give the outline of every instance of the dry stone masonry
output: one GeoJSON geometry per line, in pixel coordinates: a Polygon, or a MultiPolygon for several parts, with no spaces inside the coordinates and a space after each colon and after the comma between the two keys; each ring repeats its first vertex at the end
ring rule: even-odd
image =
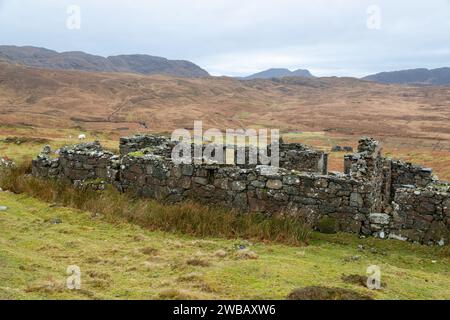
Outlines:
{"type": "MultiPolygon", "coordinates": [[[[55,178],[66,180],[77,185],[96,180],[111,184],[122,192],[132,192],[141,196],[171,203],[192,199],[206,204],[232,208],[242,212],[260,212],[268,215],[281,212],[303,218],[320,231],[326,222],[335,231],[351,232],[367,236],[405,240],[428,244],[447,244],[449,240],[450,220],[450,185],[435,178],[430,169],[382,157],[379,142],[369,138],[360,139],[357,152],[344,157],[344,173],[327,173],[327,154],[310,148],[304,145],[279,143],[280,159],[280,168],[276,173],[260,163],[241,165],[217,164],[205,155],[203,163],[175,164],[170,157],[176,144],[166,137],[151,135],[139,135],[120,139],[120,155],[115,155],[102,149],[98,143],[87,143],[61,149],[58,158],[52,159],[47,149],[33,161],[33,174],[38,177],[55,178]]],[[[248,148],[235,149],[234,159],[241,150],[248,157],[248,148]]],[[[227,146],[214,146],[221,149],[227,146]]],[[[194,153],[194,144],[190,151],[194,153]]],[[[270,145],[266,151],[270,154],[270,145]]]]}

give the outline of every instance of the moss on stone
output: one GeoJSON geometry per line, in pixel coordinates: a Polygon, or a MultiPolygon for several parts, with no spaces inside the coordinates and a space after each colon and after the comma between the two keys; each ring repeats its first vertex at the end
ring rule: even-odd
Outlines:
{"type": "Polygon", "coordinates": [[[133,157],[140,158],[144,156],[145,154],[141,149],[140,151],[136,151],[128,153],[128,156],[133,157]]]}

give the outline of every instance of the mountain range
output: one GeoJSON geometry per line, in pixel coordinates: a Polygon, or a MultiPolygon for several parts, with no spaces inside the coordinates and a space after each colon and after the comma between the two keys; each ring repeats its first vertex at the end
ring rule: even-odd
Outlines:
{"type": "Polygon", "coordinates": [[[67,70],[78,70],[96,72],[116,72],[135,73],[147,75],[158,74],[183,77],[202,77],[209,76],[209,73],[193,63],[185,60],[170,60],[165,58],[141,54],[129,55],[123,55],[104,57],[85,53],[80,51],[66,52],[61,53],[48,49],[29,46],[20,47],[16,46],[0,46],[0,60],[15,64],[48,69],[67,70]]]}
{"type": "Polygon", "coordinates": [[[413,69],[389,72],[383,72],[367,76],[362,79],[365,80],[388,84],[411,84],[434,85],[446,85],[450,84],[450,68],[427,69],[423,68],[419,68],[417,69],[413,69]]]}
{"type": "MultiPolygon", "coordinates": [[[[9,63],[46,69],[65,70],[77,70],[93,72],[109,72],[132,73],[147,75],[152,75],[156,74],[190,78],[207,77],[209,73],[194,63],[184,60],[170,60],[166,58],[143,54],[121,55],[105,57],[94,55],[79,51],[62,52],[31,46],[10,46],[0,45],[0,61],[4,61],[9,63]]],[[[387,84],[432,85],[450,85],[450,68],[427,69],[426,68],[413,69],[378,73],[364,77],[362,80],[387,84]]],[[[272,68],[267,70],[243,77],[236,78],[240,80],[269,79],[279,79],[287,77],[314,78],[310,71],[305,69],[291,70],[283,68],[272,68]]]]}

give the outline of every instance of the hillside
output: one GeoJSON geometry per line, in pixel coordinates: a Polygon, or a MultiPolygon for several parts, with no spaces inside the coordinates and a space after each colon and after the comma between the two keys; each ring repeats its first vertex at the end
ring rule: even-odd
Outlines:
{"type": "Polygon", "coordinates": [[[116,72],[137,73],[149,75],[152,74],[163,74],[184,77],[201,77],[210,75],[206,71],[189,61],[177,60],[169,60],[165,58],[146,55],[127,55],[111,56],[106,58],[81,52],[65,52],[61,53],[43,48],[32,47],[0,46],[0,60],[16,64],[49,69],[66,70],[77,70],[99,72],[116,72]]]}
{"type": "Polygon", "coordinates": [[[300,69],[293,71],[291,71],[287,69],[281,68],[274,68],[259,72],[254,74],[243,78],[243,79],[247,80],[260,79],[269,79],[273,78],[292,77],[305,77],[310,78],[314,77],[308,70],[300,69]]]}
{"type": "Polygon", "coordinates": [[[3,63],[0,67],[0,119],[1,124],[60,128],[82,128],[94,130],[118,130],[122,132],[140,130],[166,132],[178,128],[191,128],[194,120],[203,120],[205,127],[227,128],[246,127],[265,127],[280,128],[283,132],[318,131],[349,135],[372,135],[376,137],[396,137],[434,139],[450,142],[450,129],[448,125],[450,118],[450,87],[416,87],[384,85],[350,78],[287,78],[268,80],[251,80],[245,81],[229,78],[193,79],[113,73],[91,73],[72,71],[55,71],[17,66],[3,63]]]}
{"type": "Polygon", "coordinates": [[[420,69],[414,69],[379,73],[365,77],[364,80],[372,81],[381,83],[392,84],[411,84],[434,85],[450,85],[450,68],[443,68],[433,69],[431,70],[422,68],[420,69]]]}

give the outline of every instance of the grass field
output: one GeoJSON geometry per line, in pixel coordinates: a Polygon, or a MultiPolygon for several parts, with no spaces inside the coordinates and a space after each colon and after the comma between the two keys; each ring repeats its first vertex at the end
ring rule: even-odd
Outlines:
{"type": "Polygon", "coordinates": [[[385,241],[373,239],[359,239],[353,235],[342,234],[332,235],[314,233],[309,246],[287,246],[279,244],[209,238],[200,239],[177,234],[150,231],[124,222],[110,223],[91,213],[50,205],[24,195],[0,192],[0,204],[10,208],[0,213],[0,299],[246,299],[283,299],[294,288],[315,285],[331,287],[348,288],[377,299],[450,299],[450,256],[449,247],[429,247],[394,241],[385,241]],[[378,265],[381,269],[384,288],[378,291],[372,291],[357,284],[346,283],[342,279],[342,275],[365,275],[368,265],[378,265]],[[69,265],[78,265],[81,270],[81,290],[70,290],[66,288],[66,270],[69,265]],[[245,250],[237,249],[241,245],[246,246],[245,250]]]}

